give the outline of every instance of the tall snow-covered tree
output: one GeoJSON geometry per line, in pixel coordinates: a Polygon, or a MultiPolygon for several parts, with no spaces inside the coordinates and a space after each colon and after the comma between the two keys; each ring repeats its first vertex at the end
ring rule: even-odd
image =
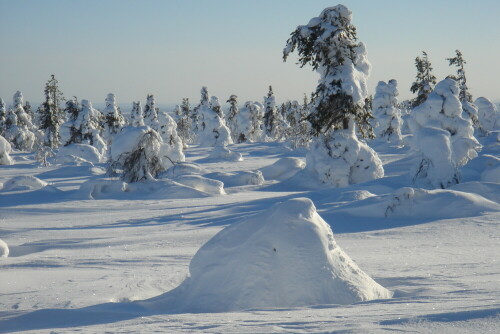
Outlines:
{"type": "Polygon", "coordinates": [[[190,131],[191,129],[191,109],[190,104],[188,98],[183,98],[180,108],[180,113],[178,117],[177,124],[177,132],[181,139],[184,145],[194,142],[190,131]]]}
{"type": "Polygon", "coordinates": [[[460,176],[458,168],[464,165],[470,160],[477,156],[477,151],[482,147],[473,136],[474,130],[471,123],[462,117],[462,108],[459,98],[459,88],[457,82],[451,78],[446,78],[438,83],[425,102],[412,111],[412,116],[408,121],[413,134],[408,140],[413,149],[419,153],[416,168],[412,173],[414,182],[421,186],[447,188],[460,182],[460,176]]]}
{"type": "Polygon", "coordinates": [[[427,96],[431,93],[433,88],[436,84],[436,77],[432,73],[433,68],[431,63],[426,52],[422,50],[422,57],[415,57],[415,65],[417,69],[417,73],[416,80],[412,84],[410,89],[412,93],[416,93],[417,97],[412,101],[412,107],[416,107],[423,103],[427,98],[427,96]]]}
{"type": "Polygon", "coordinates": [[[356,124],[364,136],[369,136],[369,121],[372,116],[370,112],[365,106],[365,102],[368,97],[366,81],[371,67],[367,59],[365,45],[357,40],[355,25],[351,24],[352,12],[343,5],[338,5],[323,10],[319,16],[311,19],[307,25],[299,26],[291,35],[284,50],[284,61],[294,50],[298,52],[298,62],[302,67],[308,64],[321,75],[314,96],[312,109],[308,119],[316,136],[307,156],[307,168],[323,182],[338,186],[362,182],[383,176],[382,164],[376,153],[364,143],[358,140],[356,134],[356,124]]]}
{"type": "Polygon", "coordinates": [[[232,144],[231,134],[229,129],[226,125],[224,119],[220,116],[222,113],[219,101],[217,97],[213,97],[209,99],[208,89],[206,87],[202,87],[201,92],[201,98],[199,106],[196,108],[199,116],[198,121],[197,141],[202,146],[206,146],[210,147],[221,146],[223,147],[229,144],[232,144]]]}
{"type": "Polygon", "coordinates": [[[0,99],[0,136],[4,136],[5,132],[7,112],[6,105],[3,99],[1,97],[0,99]]]}
{"type": "Polygon", "coordinates": [[[104,115],[105,117],[104,127],[105,135],[108,139],[112,136],[117,134],[125,125],[125,121],[117,104],[115,95],[110,93],[107,96],[105,100],[106,106],[104,115]]]}
{"type": "Polygon", "coordinates": [[[142,106],[140,101],[136,101],[138,102],[132,102],[133,105],[130,117],[130,124],[135,127],[144,126],[144,119],[142,106]]]}
{"type": "Polygon", "coordinates": [[[239,134],[238,129],[238,117],[239,111],[237,99],[237,95],[232,94],[226,102],[229,104],[229,109],[228,109],[226,121],[229,128],[232,136],[233,142],[238,142],[238,138],[239,134]]]}
{"type": "Polygon", "coordinates": [[[40,130],[44,133],[44,145],[54,149],[60,145],[60,135],[59,128],[65,121],[65,117],[64,112],[60,105],[64,99],[63,95],[58,86],[58,81],[56,80],[54,75],[51,75],[51,79],[47,82],[44,90],[45,100],[39,108],[38,110],[39,126],[40,130]]]}
{"type": "Polygon", "coordinates": [[[161,124],[160,128],[158,132],[163,142],[166,147],[167,155],[174,161],[184,161],[185,157],[183,151],[184,146],[181,138],[177,132],[177,125],[173,118],[164,111],[159,111],[158,116],[159,123],[161,124]]]}
{"type": "Polygon", "coordinates": [[[398,107],[397,95],[399,95],[397,87],[397,81],[393,79],[387,83],[383,81],[379,82],[376,88],[376,92],[372,104],[372,108],[374,116],[374,121],[375,125],[374,128],[376,137],[387,140],[389,142],[395,144],[400,144],[402,140],[401,127],[402,126],[401,111],[398,107]]]}
{"type": "Polygon", "coordinates": [[[79,126],[76,125],[76,121],[78,118],[81,108],[80,104],[76,96],[66,102],[66,107],[64,110],[67,116],[67,120],[61,127],[61,140],[64,145],[69,145],[75,143],[82,143],[82,134],[80,130],[79,126]]]}
{"type": "Polygon", "coordinates": [[[148,94],[146,104],[144,108],[144,123],[145,125],[150,127],[156,131],[158,130],[160,126],[158,120],[158,113],[159,109],[156,105],[155,99],[153,94],[148,94]]]}
{"type": "Polygon", "coordinates": [[[18,90],[13,97],[13,107],[8,110],[5,122],[5,137],[16,149],[28,151],[32,150],[36,143],[36,137],[37,131],[35,127],[32,123],[30,117],[25,113],[23,105],[23,94],[18,90]]]}
{"type": "Polygon", "coordinates": [[[264,111],[263,122],[265,133],[270,139],[276,139],[276,131],[277,115],[278,111],[276,107],[276,102],[273,90],[272,91],[272,86],[269,86],[269,90],[267,96],[264,97],[264,105],[265,109],[264,111]]]}
{"type": "Polygon", "coordinates": [[[101,155],[104,155],[107,149],[107,146],[101,136],[102,128],[101,124],[101,120],[103,117],[102,113],[98,110],[93,108],[92,103],[88,100],[82,100],[81,102],[82,108],[75,123],[75,127],[81,132],[82,143],[87,144],[93,146],[98,150],[101,155]]]}
{"type": "Polygon", "coordinates": [[[247,142],[255,142],[259,141],[263,139],[262,122],[263,124],[263,110],[264,108],[262,104],[258,102],[247,101],[242,108],[238,114],[238,143],[247,142]]]}

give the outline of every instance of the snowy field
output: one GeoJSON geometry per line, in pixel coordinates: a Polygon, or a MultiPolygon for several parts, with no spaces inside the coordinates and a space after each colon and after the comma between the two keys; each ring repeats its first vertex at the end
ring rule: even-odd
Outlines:
{"type": "MultiPolygon", "coordinates": [[[[463,182],[446,190],[400,189],[411,186],[408,172],[412,164],[407,149],[374,142],[370,144],[381,156],[386,174],[384,178],[344,188],[326,188],[309,181],[289,168],[264,168],[284,157],[305,158],[305,151],[291,151],[276,143],[230,144],[231,150],[243,154],[242,162],[209,162],[210,149],[193,146],[186,150],[186,161],[200,164],[204,174],[225,182],[224,194],[217,194],[216,184],[185,178],[184,182],[194,188],[191,192],[165,185],[127,192],[111,187],[94,192],[80,186],[83,182],[103,178],[105,165],[57,165],[38,167],[32,154],[13,153],[14,165],[0,167],[0,234],[10,249],[9,257],[0,259],[0,332],[67,333],[173,333],[192,332],[215,333],[274,333],[289,332],[368,333],[391,332],[414,333],[498,333],[500,326],[500,228],[500,168],[494,157],[500,157],[500,143],[492,136],[480,139],[483,146],[480,156],[462,168],[463,182]],[[175,304],[153,310],[142,307],[139,301],[162,295],[180,285],[188,277],[190,261],[200,247],[225,227],[263,212],[277,203],[300,197],[311,198],[320,216],[332,227],[336,242],[362,270],[393,294],[392,298],[342,305],[324,304],[299,307],[250,309],[236,312],[199,313],[189,309],[175,312],[175,304]],[[260,185],[244,185],[240,172],[262,169],[266,181],[260,185]],[[12,184],[9,180],[20,176],[34,176],[48,183],[25,181],[12,184]]],[[[302,273],[295,279],[306,288],[309,283],[308,273],[302,273]]]]}

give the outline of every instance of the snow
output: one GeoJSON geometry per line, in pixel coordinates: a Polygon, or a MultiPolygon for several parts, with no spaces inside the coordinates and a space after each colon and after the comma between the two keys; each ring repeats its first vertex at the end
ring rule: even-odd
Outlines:
{"type": "Polygon", "coordinates": [[[8,257],[9,253],[9,249],[7,243],[0,239],[0,257],[8,257]]]}
{"type": "Polygon", "coordinates": [[[87,162],[91,164],[97,164],[106,160],[95,147],[87,144],[78,144],[74,143],[67,146],[60,147],[53,160],[54,163],[59,163],[64,164],[73,162],[79,164],[83,162],[87,162]]]}
{"type": "Polygon", "coordinates": [[[264,178],[260,170],[255,171],[249,171],[227,172],[218,172],[206,174],[205,176],[212,179],[218,180],[224,183],[224,187],[234,187],[250,185],[260,185],[264,184],[264,178]]]}
{"type": "Polygon", "coordinates": [[[305,168],[306,164],[302,159],[294,157],[285,157],[278,160],[271,165],[259,169],[266,180],[277,180],[281,181],[289,178],[296,174],[299,171],[305,168]]]}
{"type": "Polygon", "coordinates": [[[175,182],[182,184],[202,192],[215,195],[220,195],[225,194],[224,187],[224,183],[220,181],[208,178],[198,175],[182,175],[175,178],[174,179],[175,182]]]}
{"type": "Polygon", "coordinates": [[[478,117],[481,127],[488,132],[494,130],[500,126],[500,114],[497,107],[488,99],[484,97],[480,97],[475,100],[474,104],[478,106],[478,117]]]}
{"type": "Polygon", "coordinates": [[[243,159],[242,155],[240,153],[231,151],[230,149],[224,146],[215,146],[212,150],[210,154],[207,159],[208,160],[212,162],[229,161],[235,162],[242,161],[243,159]]]}
{"type": "Polygon", "coordinates": [[[139,303],[147,308],[169,312],[224,312],[260,308],[293,307],[326,304],[351,304],[356,302],[390,298],[393,294],[375,282],[354,263],[336,243],[329,225],[318,215],[312,201],[306,198],[296,198],[276,205],[256,216],[226,228],[209,240],[194,256],[189,267],[190,276],[177,288],[161,296],[139,303]]]}
{"type": "Polygon", "coordinates": [[[2,136],[0,136],[0,165],[11,165],[14,163],[10,156],[11,150],[11,146],[9,142],[2,136]]]}
{"type": "Polygon", "coordinates": [[[21,176],[16,176],[4,183],[2,191],[29,190],[37,190],[47,186],[48,183],[34,176],[19,175],[21,176]]]}
{"type": "MultiPolygon", "coordinates": [[[[34,176],[50,185],[38,189],[20,188],[0,191],[0,239],[9,244],[9,257],[0,260],[0,332],[62,332],[99,333],[106,332],[235,333],[388,332],[475,333],[496,332],[500,324],[498,301],[500,273],[498,268],[500,208],[500,181],[483,178],[499,166],[500,147],[495,135],[478,138],[483,147],[475,159],[458,168],[463,181],[446,189],[423,189],[411,184],[410,168],[414,162],[409,147],[397,147],[382,141],[372,145],[384,166],[384,177],[339,188],[310,179],[308,169],[299,169],[307,154],[304,149],[291,151],[279,143],[241,143],[230,147],[244,156],[244,161],[205,161],[210,152],[204,147],[192,144],[185,152],[187,162],[178,163],[154,181],[127,183],[123,192],[120,180],[103,175],[107,164],[38,166],[32,153],[15,151],[10,154],[16,164],[0,166],[0,184],[21,176],[34,176]],[[286,295],[294,298],[283,302],[303,306],[272,307],[271,299],[293,283],[277,277],[276,273],[324,263],[324,233],[331,228],[336,244],[370,277],[393,294],[392,298],[341,304],[315,299],[308,292],[322,283],[321,274],[290,275],[301,286],[286,295]],[[213,313],[188,298],[176,305],[140,302],[155,299],[164,302],[181,294],[179,286],[207,287],[211,279],[194,280],[220,271],[207,267],[210,262],[243,280],[240,290],[256,291],[260,294],[246,298],[230,312],[213,313]],[[223,182],[227,195],[211,195],[169,179],[181,175],[195,175],[223,182]],[[264,170],[284,158],[283,164],[298,169],[289,179],[266,179],[264,170]],[[246,240],[245,245],[261,247],[266,256],[243,249],[230,252],[230,243],[239,241],[246,240]],[[240,262],[234,262],[241,254],[255,259],[258,265],[252,272],[240,262]],[[102,185],[93,201],[82,191],[86,184],[102,185]],[[239,185],[244,178],[258,175],[263,170],[263,184],[239,185]],[[291,251],[320,238],[315,245],[286,257],[284,250],[291,251]],[[286,229],[285,221],[291,222],[308,234],[286,229]],[[272,259],[285,261],[267,271],[258,266],[273,264],[272,259]],[[278,282],[282,284],[265,295],[262,290],[278,282]],[[210,252],[226,256],[229,262],[210,256],[210,252]],[[190,313],[196,306],[206,313],[190,313]],[[265,282],[259,283],[257,272],[264,276],[265,282]],[[272,211],[278,216],[291,219],[272,219],[272,211]],[[220,234],[214,239],[220,231],[229,238],[223,242],[220,234]],[[190,264],[196,268],[189,277],[190,264]],[[242,226],[254,234],[244,233],[242,226]]],[[[242,298],[216,286],[220,294],[205,296],[225,302],[242,298]]],[[[185,290],[184,296],[198,296],[203,291],[185,290]]],[[[226,304],[206,306],[213,309],[226,304]]]]}

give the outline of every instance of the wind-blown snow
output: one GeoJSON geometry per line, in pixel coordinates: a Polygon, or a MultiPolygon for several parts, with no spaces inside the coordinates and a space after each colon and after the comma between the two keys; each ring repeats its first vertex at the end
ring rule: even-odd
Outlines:
{"type": "Polygon", "coordinates": [[[8,257],[9,255],[9,250],[8,246],[6,242],[0,239],[0,257],[8,257]]]}
{"type": "Polygon", "coordinates": [[[346,304],[383,298],[390,298],[392,293],[378,284],[359,268],[343,251],[336,243],[329,225],[319,216],[311,200],[304,198],[299,198],[277,204],[261,214],[224,229],[205,244],[192,259],[189,267],[190,275],[178,288],[161,296],[139,303],[147,307],[162,311],[203,312],[219,312],[261,308],[291,307],[326,304],[346,304]]]}

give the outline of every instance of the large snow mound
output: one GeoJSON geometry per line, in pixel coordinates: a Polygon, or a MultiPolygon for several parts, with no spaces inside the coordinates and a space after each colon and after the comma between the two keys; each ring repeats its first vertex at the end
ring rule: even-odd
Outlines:
{"type": "Polygon", "coordinates": [[[278,160],[274,163],[272,165],[261,168],[260,170],[266,180],[277,180],[281,181],[289,178],[296,174],[299,171],[305,168],[306,164],[302,159],[293,157],[286,157],[278,160]]]}
{"type": "Polygon", "coordinates": [[[206,162],[218,162],[223,161],[238,162],[243,161],[243,157],[240,153],[231,151],[227,147],[223,146],[215,146],[209,155],[206,160],[206,162]]]}
{"type": "Polygon", "coordinates": [[[37,190],[46,187],[48,183],[33,176],[17,176],[4,183],[2,191],[10,191],[31,190],[37,190]]]}
{"type": "Polygon", "coordinates": [[[226,172],[218,172],[207,174],[204,176],[213,179],[218,180],[224,183],[224,187],[233,187],[251,185],[262,185],[264,182],[264,178],[261,172],[259,170],[255,171],[248,171],[226,172]]]}
{"type": "Polygon", "coordinates": [[[205,193],[210,194],[216,195],[225,194],[224,187],[224,183],[220,181],[208,178],[198,175],[183,175],[174,179],[175,182],[179,183],[205,193]]]}
{"type": "Polygon", "coordinates": [[[173,166],[166,170],[167,171],[163,174],[168,178],[174,178],[183,175],[199,175],[208,173],[208,171],[199,165],[194,163],[182,162],[178,163],[177,163],[173,166]]]}
{"type": "Polygon", "coordinates": [[[329,225],[319,216],[311,200],[303,197],[276,204],[267,211],[224,229],[201,247],[192,260],[189,267],[190,275],[179,287],[163,295],[139,303],[148,308],[165,311],[178,312],[219,312],[243,310],[257,308],[294,307],[324,304],[346,304],[382,298],[391,298],[391,292],[378,284],[358,267],[343,251],[336,243],[329,225]]]}
{"type": "Polygon", "coordinates": [[[0,257],[8,257],[9,253],[9,249],[7,243],[0,239],[0,257]]]}

